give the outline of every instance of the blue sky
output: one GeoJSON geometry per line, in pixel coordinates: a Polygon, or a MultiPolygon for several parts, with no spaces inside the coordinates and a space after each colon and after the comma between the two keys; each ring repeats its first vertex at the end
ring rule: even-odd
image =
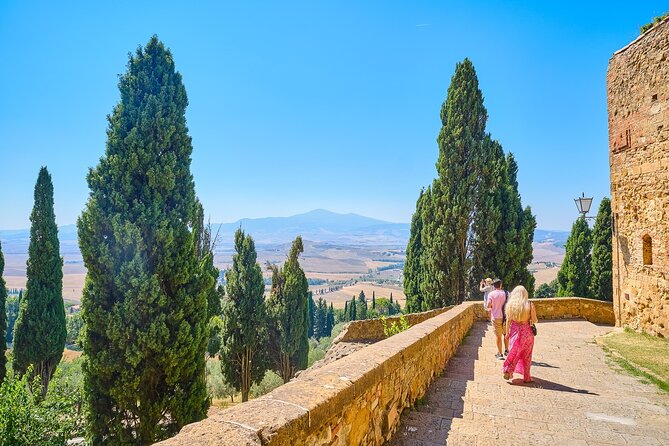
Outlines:
{"type": "Polygon", "coordinates": [[[192,168],[198,193],[213,221],[229,222],[244,217],[281,216],[322,208],[408,223],[419,192],[435,175],[440,108],[456,63],[468,56],[476,67],[489,114],[488,131],[518,158],[520,188],[524,204],[532,205],[540,228],[568,229],[577,213],[572,199],[584,191],[598,199],[609,194],[608,151],[605,76],[609,56],[637,36],[639,26],[668,9],[664,2],[498,1],[459,2],[441,1],[384,2],[332,1],[278,2],[37,2],[5,0],[0,1],[0,53],[4,62],[0,74],[0,192],[0,228],[28,228],[34,184],[40,165],[47,165],[53,176],[58,224],[74,223],[87,198],[86,172],[104,154],[106,116],[118,100],[117,76],[124,71],[128,54],[156,33],[172,51],[187,88],[190,104],[186,115],[194,147],[192,168]]]}

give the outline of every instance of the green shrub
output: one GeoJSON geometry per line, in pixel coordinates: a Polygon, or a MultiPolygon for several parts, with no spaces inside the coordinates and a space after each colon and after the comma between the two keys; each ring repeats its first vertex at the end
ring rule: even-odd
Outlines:
{"type": "Polygon", "coordinates": [[[83,427],[81,367],[80,362],[64,363],[65,367],[59,366],[51,381],[46,398],[42,399],[42,385],[38,376],[31,382],[28,377],[32,374],[30,370],[20,378],[16,375],[10,374],[0,387],[0,446],[27,445],[64,446],[68,440],[83,435],[83,427]]]}
{"type": "Polygon", "coordinates": [[[215,399],[213,398],[220,399],[230,397],[234,397],[236,391],[233,386],[226,382],[221,371],[219,359],[209,359],[206,363],[206,380],[207,390],[210,398],[215,399]]]}
{"type": "Polygon", "coordinates": [[[272,371],[266,371],[264,376],[260,383],[255,383],[251,386],[250,393],[251,398],[256,398],[266,394],[283,384],[283,379],[279,375],[272,371]]]}
{"type": "Polygon", "coordinates": [[[384,336],[388,337],[392,336],[406,330],[410,328],[410,325],[406,319],[404,315],[399,317],[399,321],[393,321],[390,325],[386,320],[385,316],[381,316],[381,321],[383,325],[384,331],[384,336]]]}

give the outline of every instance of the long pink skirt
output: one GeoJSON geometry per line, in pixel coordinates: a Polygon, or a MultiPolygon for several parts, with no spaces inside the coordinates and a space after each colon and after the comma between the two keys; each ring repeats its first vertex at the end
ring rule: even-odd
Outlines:
{"type": "Polygon", "coordinates": [[[523,374],[523,381],[530,381],[531,377],[530,372],[532,358],[532,354],[534,342],[534,337],[529,322],[519,323],[516,321],[511,321],[509,337],[509,352],[503,366],[503,372],[523,374]]]}

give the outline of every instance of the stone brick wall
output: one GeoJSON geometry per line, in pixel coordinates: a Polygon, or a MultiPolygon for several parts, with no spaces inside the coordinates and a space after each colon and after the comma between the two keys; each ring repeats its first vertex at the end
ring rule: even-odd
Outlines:
{"type": "MultiPolygon", "coordinates": [[[[337,338],[333,339],[333,344],[344,342],[377,341],[385,338],[383,326],[381,319],[369,319],[349,322],[337,338]]],[[[423,312],[404,315],[404,317],[411,326],[418,324],[426,320],[442,313],[452,308],[452,306],[423,312]]],[[[388,326],[394,322],[399,323],[400,315],[385,318],[388,326]]]]}
{"type": "Polygon", "coordinates": [[[669,90],[669,18],[665,20],[612,56],[607,73],[607,87],[609,122],[609,157],[611,172],[611,195],[614,220],[613,271],[614,304],[618,325],[628,326],[662,336],[669,337],[669,90]],[[647,256],[653,258],[644,260],[644,239],[651,242],[645,244],[647,256]]]}
{"type": "MultiPolygon", "coordinates": [[[[390,438],[398,426],[401,413],[423,396],[434,377],[440,374],[475,321],[486,319],[486,314],[480,302],[467,302],[412,326],[409,330],[370,345],[345,357],[304,374],[264,396],[219,412],[204,420],[184,427],[178,435],[159,444],[165,446],[187,445],[192,446],[252,446],[381,445],[390,438]]],[[[538,314],[543,318],[584,317],[595,322],[612,321],[612,304],[575,298],[535,299],[538,314]]]]}

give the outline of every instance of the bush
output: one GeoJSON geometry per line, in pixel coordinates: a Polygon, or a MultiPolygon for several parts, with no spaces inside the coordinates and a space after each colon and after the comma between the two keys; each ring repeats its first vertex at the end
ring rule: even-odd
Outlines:
{"type": "Polygon", "coordinates": [[[390,324],[387,323],[385,316],[382,316],[381,319],[383,325],[385,337],[389,337],[406,330],[410,328],[410,325],[403,314],[400,318],[399,317],[399,321],[394,321],[390,324]]]}
{"type": "Polygon", "coordinates": [[[206,363],[206,382],[208,394],[211,399],[233,398],[236,393],[236,389],[225,381],[221,371],[220,362],[218,359],[209,359],[206,363]]]}
{"type": "Polygon", "coordinates": [[[0,446],[21,445],[34,445],[57,446],[67,445],[67,440],[83,435],[83,427],[81,367],[79,359],[76,364],[70,363],[64,368],[59,367],[51,381],[46,398],[42,399],[42,387],[39,377],[30,381],[31,369],[21,377],[10,374],[0,387],[0,446]]]}
{"type": "Polygon", "coordinates": [[[283,379],[279,375],[272,371],[266,371],[264,376],[260,383],[255,383],[251,386],[250,393],[251,398],[256,398],[266,394],[283,384],[283,379]]]}

